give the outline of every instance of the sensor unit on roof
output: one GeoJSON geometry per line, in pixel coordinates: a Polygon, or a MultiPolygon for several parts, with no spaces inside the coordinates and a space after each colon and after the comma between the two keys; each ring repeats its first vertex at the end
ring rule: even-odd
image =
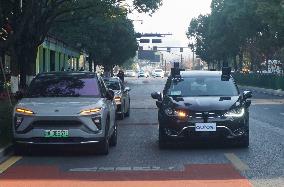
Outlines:
{"type": "Polygon", "coordinates": [[[231,67],[223,67],[222,70],[221,80],[224,81],[229,81],[231,76],[231,67]]]}

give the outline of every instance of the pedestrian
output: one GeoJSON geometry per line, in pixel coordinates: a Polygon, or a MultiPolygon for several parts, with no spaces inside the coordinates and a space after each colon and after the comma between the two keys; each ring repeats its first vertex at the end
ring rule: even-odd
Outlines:
{"type": "Polygon", "coordinates": [[[118,72],[117,77],[119,77],[122,82],[124,83],[124,74],[123,70],[119,70],[119,74],[118,72]]]}

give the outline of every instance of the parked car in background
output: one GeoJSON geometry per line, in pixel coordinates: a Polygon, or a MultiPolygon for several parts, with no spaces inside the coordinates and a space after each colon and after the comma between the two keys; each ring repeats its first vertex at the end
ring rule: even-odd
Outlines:
{"type": "Polygon", "coordinates": [[[125,77],[136,77],[136,72],[132,70],[126,70],[125,75],[125,77]]]}
{"type": "Polygon", "coordinates": [[[150,76],[148,72],[140,71],[138,74],[138,78],[143,77],[149,78],[148,77],[150,76]]]}
{"type": "Polygon", "coordinates": [[[111,77],[113,78],[104,78],[105,83],[108,88],[114,91],[115,95],[114,97],[116,105],[117,105],[116,113],[119,119],[124,119],[124,117],[129,117],[130,113],[130,95],[129,93],[131,89],[129,87],[125,87],[124,85],[119,78],[115,77],[111,77]]]}
{"type": "Polygon", "coordinates": [[[106,88],[103,79],[95,73],[85,72],[52,72],[48,73],[43,73],[36,76],[31,83],[25,96],[17,92],[17,98],[19,101],[14,108],[13,117],[13,138],[15,150],[18,154],[28,151],[27,146],[34,145],[50,145],[54,146],[59,145],[81,145],[88,146],[89,150],[99,151],[103,154],[109,154],[109,145],[115,146],[117,142],[117,127],[115,114],[116,106],[114,99],[114,92],[106,88]],[[97,144],[99,147],[92,147],[97,144]]]}
{"type": "Polygon", "coordinates": [[[154,72],[154,77],[159,77],[164,78],[165,74],[163,70],[161,69],[155,69],[154,72]]]}

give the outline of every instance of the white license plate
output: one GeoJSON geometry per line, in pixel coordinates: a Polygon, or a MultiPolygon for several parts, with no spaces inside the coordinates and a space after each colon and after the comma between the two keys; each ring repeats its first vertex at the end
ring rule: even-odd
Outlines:
{"type": "Polygon", "coordinates": [[[195,131],[200,132],[215,132],[216,130],[216,123],[196,123],[195,126],[195,131]]]}

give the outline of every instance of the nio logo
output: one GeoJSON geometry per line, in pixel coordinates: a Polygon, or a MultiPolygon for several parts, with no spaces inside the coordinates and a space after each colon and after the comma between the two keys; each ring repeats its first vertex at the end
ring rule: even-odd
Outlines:
{"type": "Polygon", "coordinates": [[[60,111],[56,109],[54,112],[58,112],[60,111]]]}

